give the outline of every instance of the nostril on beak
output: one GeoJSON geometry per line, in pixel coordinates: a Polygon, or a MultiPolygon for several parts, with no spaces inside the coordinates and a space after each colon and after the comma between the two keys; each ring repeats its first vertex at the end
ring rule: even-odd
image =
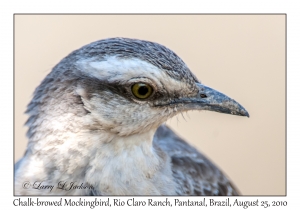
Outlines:
{"type": "Polygon", "coordinates": [[[208,97],[204,94],[200,94],[200,97],[202,98],[206,98],[208,97]]]}

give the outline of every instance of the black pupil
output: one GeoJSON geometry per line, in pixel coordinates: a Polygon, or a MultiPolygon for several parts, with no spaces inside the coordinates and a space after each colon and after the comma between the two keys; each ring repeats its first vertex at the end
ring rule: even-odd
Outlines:
{"type": "Polygon", "coordinates": [[[148,87],[144,86],[142,86],[138,89],[138,93],[141,95],[146,95],[148,92],[148,87]]]}

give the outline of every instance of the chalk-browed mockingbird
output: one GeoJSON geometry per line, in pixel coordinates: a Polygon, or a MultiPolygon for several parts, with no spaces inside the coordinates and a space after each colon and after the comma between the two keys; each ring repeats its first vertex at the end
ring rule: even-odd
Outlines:
{"type": "Polygon", "coordinates": [[[199,152],[162,124],[179,113],[191,110],[207,110],[242,116],[249,116],[247,111],[237,102],[223,94],[199,82],[186,65],[173,51],[157,43],[127,38],[112,38],[94,42],[74,51],[58,63],[37,88],[26,112],[30,116],[26,124],[29,128],[27,135],[29,141],[25,155],[15,166],[15,195],[179,195],[236,195],[237,191],[223,173],[199,152]]]}

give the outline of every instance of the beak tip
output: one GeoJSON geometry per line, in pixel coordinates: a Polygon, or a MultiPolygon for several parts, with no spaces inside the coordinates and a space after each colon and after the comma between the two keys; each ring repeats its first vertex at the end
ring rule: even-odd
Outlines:
{"type": "Polygon", "coordinates": [[[250,118],[250,117],[249,113],[245,110],[242,110],[241,114],[243,115],[241,116],[245,116],[249,118],[250,118]]]}

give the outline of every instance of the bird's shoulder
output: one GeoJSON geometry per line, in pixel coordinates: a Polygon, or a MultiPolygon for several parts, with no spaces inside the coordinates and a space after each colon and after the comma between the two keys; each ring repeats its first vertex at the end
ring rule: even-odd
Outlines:
{"type": "Polygon", "coordinates": [[[173,177],[177,185],[177,194],[184,195],[237,195],[238,193],[234,186],[220,170],[208,159],[196,149],[190,145],[185,141],[173,132],[171,129],[164,125],[161,125],[157,130],[154,139],[154,144],[161,149],[170,156],[171,160],[172,167],[173,177]]]}

